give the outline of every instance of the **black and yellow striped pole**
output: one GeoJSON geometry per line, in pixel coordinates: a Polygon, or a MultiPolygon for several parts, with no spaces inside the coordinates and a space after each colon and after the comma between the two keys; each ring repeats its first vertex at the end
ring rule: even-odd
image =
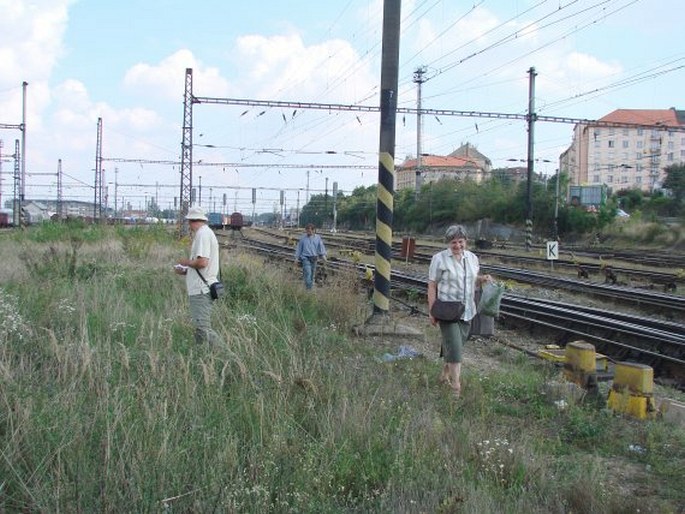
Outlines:
{"type": "Polygon", "coordinates": [[[374,314],[387,314],[389,309],[391,266],[394,178],[395,132],[397,100],[401,0],[384,0],[382,58],[380,112],[379,172],[378,178],[376,220],[375,265],[374,290],[373,298],[374,306],[374,314]]]}
{"type": "Polygon", "coordinates": [[[527,118],[528,124],[528,148],[527,171],[526,216],[525,224],[526,226],[526,238],[525,245],[526,251],[532,250],[533,232],[533,214],[532,191],[532,184],[534,176],[534,130],[536,118],[535,107],[535,82],[536,72],[534,66],[528,70],[529,76],[529,105],[527,118]]]}

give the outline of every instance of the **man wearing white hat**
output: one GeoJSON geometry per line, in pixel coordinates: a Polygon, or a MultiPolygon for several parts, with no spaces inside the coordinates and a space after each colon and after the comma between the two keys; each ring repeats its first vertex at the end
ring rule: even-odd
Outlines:
{"type": "Polygon", "coordinates": [[[197,343],[208,342],[212,344],[218,344],[220,340],[218,334],[212,329],[211,324],[212,301],[208,284],[216,283],[219,270],[219,248],[217,239],[214,233],[207,224],[208,218],[201,207],[191,207],[185,217],[189,224],[193,237],[189,259],[181,259],[175,267],[175,273],[186,276],[186,286],[189,298],[190,313],[195,330],[195,339],[197,343]]]}

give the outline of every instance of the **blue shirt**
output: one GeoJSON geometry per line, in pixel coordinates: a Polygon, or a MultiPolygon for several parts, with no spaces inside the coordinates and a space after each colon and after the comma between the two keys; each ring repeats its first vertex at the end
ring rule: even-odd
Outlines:
{"type": "Polygon", "coordinates": [[[321,237],[317,234],[312,234],[311,236],[304,234],[298,242],[296,249],[295,258],[299,260],[306,258],[326,257],[326,251],[321,237]]]}

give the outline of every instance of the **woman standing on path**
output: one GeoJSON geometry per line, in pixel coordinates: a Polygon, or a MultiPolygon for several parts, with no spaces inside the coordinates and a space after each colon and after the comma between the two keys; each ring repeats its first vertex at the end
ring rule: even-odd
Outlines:
{"type": "Polygon", "coordinates": [[[445,238],[448,248],[436,254],[432,258],[428,275],[428,298],[429,318],[432,325],[439,324],[442,337],[441,353],[445,362],[440,377],[440,381],[449,385],[456,397],[460,397],[461,389],[460,377],[463,347],[468,337],[471,320],[477,313],[474,298],[476,288],[484,283],[492,280],[491,275],[479,275],[480,266],[478,257],[467,249],[467,231],[462,225],[452,225],[446,231],[445,238]],[[443,301],[460,302],[464,304],[463,314],[455,321],[438,320],[431,312],[436,299],[443,301]]]}

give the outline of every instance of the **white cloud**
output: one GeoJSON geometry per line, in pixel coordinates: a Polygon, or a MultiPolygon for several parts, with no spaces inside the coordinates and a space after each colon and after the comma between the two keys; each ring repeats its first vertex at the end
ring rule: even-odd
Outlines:
{"type": "Polygon", "coordinates": [[[25,80],[29,82],[47,79],[63,51],[62,39],[68,20],[68,7],[74,0],[34,0],[30,1],[0,0],[0,31],[2,38],[0,45],[0,56],[2,56],[3,72],[0,78],[0,84],[4,87],[19,83],[25,80]]]}
{"type": "Polygon", "coordinates": [[[616,75],[622,72],[622,68],[619,64],[603,62],[594,56],[577,52],[570,52],[566,57],[565,64],[571,74],[578,75],[582,75],[591,80],[599,78],[605,78],[616,75]]]}
{"type": "Polygon", "coordinates": [[[319,102],[331,101],[341,103],[358,101],[359,97],[369,94],[377,84],[377,79],[366,63],[362,62],[358,54],[349,42],[338,39],[331,39],[316,45],[306,46],[299,34],[290,34],[269,37],[254,35],[245,36],[238,39],[237,44],[239,66],[245,79],[242,83],[242,88],[253,98],[256,94],[260,98],[295,99],[304,101],[315,98],[319,102]],[[340,80],[341,75],[346,78],[340,80]]]}
{"type": "Polygon", "coordinates": [[[185,71],[188,67],[193,69],[193,91],[202,91],[201,96],[226,96],[230,89],[229,82],[221,76],[219,69],[215,67],[206,67],[196,59],[191,51],[187,49],[181,49],[155,65],[144,63],[138,63],[127,71],[124,78],[124,83],[129,89],[141,88],[151,96],[157,96],[162,95],[166,98],[176,101],[183,96],[185,88],[185,71]]]}

